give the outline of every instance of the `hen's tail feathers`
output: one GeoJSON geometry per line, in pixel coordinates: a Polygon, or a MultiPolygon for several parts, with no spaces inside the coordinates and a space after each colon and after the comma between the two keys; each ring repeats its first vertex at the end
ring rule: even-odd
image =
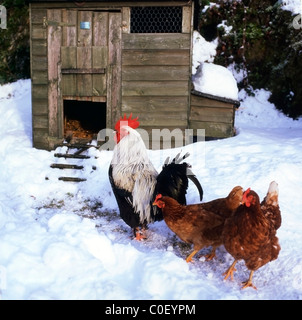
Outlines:
{"type": "Polygon", "coordinates": [[[263,200],[263,204],[264,203],[268,205],[278,206],[279,204],[278,202],[279,190],[277,182],[273,181],[272,181],[269,186],[269,188],[267,194],[263,200]]]}
{"type": "Polygon", "coordinates": [[[273,224],[276,230],[280,228],[282,221],[281,213],[278,200],[279,194],[279,190],[277,182],[273,181],[270,184],[267,194],[261,203],[261,208],[266,218],[270,220],[273,224]]]}

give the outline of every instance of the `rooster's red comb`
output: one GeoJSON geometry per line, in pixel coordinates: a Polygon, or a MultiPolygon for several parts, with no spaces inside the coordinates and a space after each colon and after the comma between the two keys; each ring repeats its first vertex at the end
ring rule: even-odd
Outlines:
{"type": "Polygon", "coordinates": [[[124,114],[124,118],[121,117],[119,121],[118,120],[115,126],[115,129],[116,131],[120,131],[121,124],[124,125],[126,125],[134,129],[138,128],[139,126],[138,116],[137,118],[132,119],[132,112],[127,120],[127,118],[126,114],[124,114]]]}

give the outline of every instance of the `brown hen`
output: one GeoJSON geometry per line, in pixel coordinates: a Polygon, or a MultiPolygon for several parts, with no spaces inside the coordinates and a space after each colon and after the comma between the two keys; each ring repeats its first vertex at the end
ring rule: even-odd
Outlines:
{"type": "Polygon", "coordinates": [[[228,270],[224,274],[226,280],[230,275],[233,280],[233,272],[236,271],[235,266],[238,260],[243,259],[247,268],[250,270],[250,275],[248,280],[243,283],[242,289],[249,287],[257,288],[252,283],[253,272],[269,262],[275,260],[278,256],[281,249],[276,234],[276,228],[273,220],[269,216],[265,216],[265,212],[261,210],[260,202],[258,194],[254,191],[249,189],[245,191],[243,198],[243,202],[231,217],[226,220],[222,234],[224,247],[233,257],[235,260],[228,270]]]}
{"type": "Polygon", "coordinates": [[[225,220],[228,217],[234,212],[241,203],[243,192],[243,188],[239,186],[233,188],[226,198],[219,198],[206,203],[193,204],[189,205],[182,205],[172,198],[158,194],[153,204],[162,209],[164,219],[168,227],[183,241],[190,244],[193,244],[193,252],[186,258],[186,262],[190,262],[195,254],[204,247],[212,246],[213,248],[211,253],[205,257],[209,260],[214,259],[216,248],[222,244],[222,232],[225,220]]]}

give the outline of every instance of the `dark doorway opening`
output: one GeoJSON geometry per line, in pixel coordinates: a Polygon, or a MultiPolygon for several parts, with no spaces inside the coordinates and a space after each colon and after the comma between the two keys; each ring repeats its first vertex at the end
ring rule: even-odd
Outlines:
{"type": "Polygon", "coordinates": [[[85,141],[97,140],[97,135],[100,130],[106,128],[106,103],[102,102],[81,101],[69,100],[64,100],[64,138],[68,140],[85,141]]]}

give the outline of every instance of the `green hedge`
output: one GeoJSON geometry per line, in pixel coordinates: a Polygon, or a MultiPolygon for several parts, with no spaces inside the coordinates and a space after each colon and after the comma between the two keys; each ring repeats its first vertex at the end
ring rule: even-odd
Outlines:
{"type": "Polygon", "coordinates": [[[29,37],[29,20],[28,5],[25,0],[5,0],[0,2],[0,4],[5,6],[7,11],[7,29],[0,29],[0,84],[11,82],[21,79],[30,78],[30,60],[29,37]]]}

